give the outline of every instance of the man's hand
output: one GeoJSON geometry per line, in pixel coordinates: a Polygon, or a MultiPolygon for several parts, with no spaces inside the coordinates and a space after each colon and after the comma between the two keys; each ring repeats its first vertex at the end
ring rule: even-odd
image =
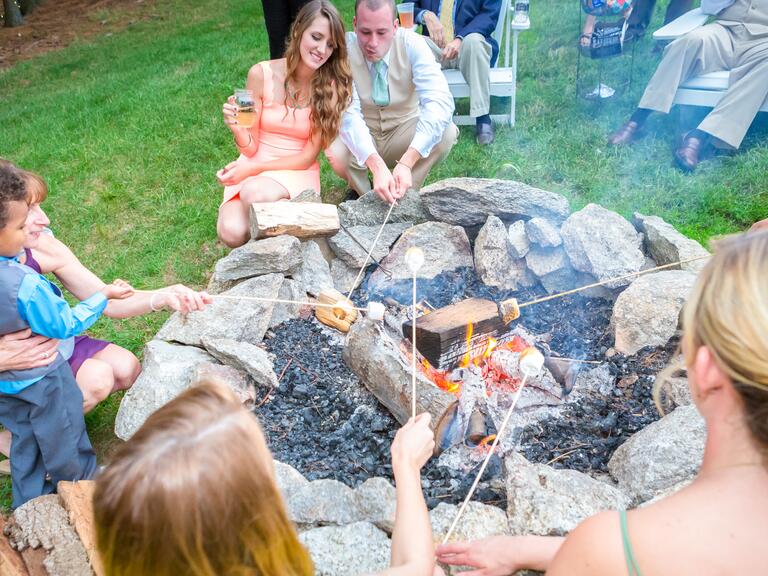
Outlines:
{"type": "Polygon", "coordinates": [[[759,221],[752,225],[752,226],[749,231],[768,230],[768,218],[765,219],[760,221],[759,221]]]}
{"type": "Polygon", "coordinates": [[[449,61],[453,60],[458,57],[459,52],[462,42],[462,38],[455,38],[443,48],[441,56],[444,61],[449,61]]]}
{"type": "Polygon", "coordinates": [[[223,186],[230,186],[238,184],[247,178],[258,174],[257,166],[252,162],[245,160],[236,160],[228,164],[222,169],[215,174],[223,186]]]}
{"type": "Polygon", "coordinates": [[[404,196],[408,189],[412,187],[412,172],[411,168],[403,163],[399,162],[395,167],[392,173],[395,181],[396,187],[394,195],[397,200],[404,196]]]}
{"type": "Polygon", "coordinates": [[[428,30],[429,36],[437,46],[442,50],[445,46],[444,28],[436,14],[430,11],[425,11],[423,17],[423,21],[428,30]]]}
{"type": "Polygon", "coordinates": [[[392,173],[387,166],[383,159],[377,154],[372,154],[366,161],[366,165],[372,173],[373,179],[373,186],[374,192],[388,204],[392,204],[396,199],[397,185],[392,173]]]}
{"type": "Polygon", "coordinates": [[[0,336],[0,371],[13,370],[23,370],[45,366],[51,364],[57,357],[58,340],[50,339],[38,335],[32,336],[30,329],[20,331],[0,336]]]}

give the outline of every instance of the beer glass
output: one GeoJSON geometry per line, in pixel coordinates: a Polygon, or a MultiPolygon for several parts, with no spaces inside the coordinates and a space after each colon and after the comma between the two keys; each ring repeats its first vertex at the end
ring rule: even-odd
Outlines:
{"type": "Polygon", "coordinates": [[[414,27],[414,2],[406,2],[397,5],[398,14],[401,27],[410,29],[414,27]]]}
{"type": "Polygon", "coordinates": [[[252,91],[247,89],[236,89],[234,93],[235,101],[237,108],[237,113],[236,118],[238,126],[249,128],[254,124],[256,118],[254,97],[252,91]]]}

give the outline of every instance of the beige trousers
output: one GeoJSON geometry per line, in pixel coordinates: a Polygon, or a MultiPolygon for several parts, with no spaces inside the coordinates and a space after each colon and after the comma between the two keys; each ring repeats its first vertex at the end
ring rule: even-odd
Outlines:
{"type": "MultiPolygon", "coordinates": [[[[366,193],[372,189],[368,176],[368,170],[366,166],[359,165],[354,156],[338,136],[325,152],[330,165],[336,174],[347,181],[349,186],[361,195],[366,193]]],[[[393,130],[386,132],[371,130],[372,135],[376,149],[390,170],[394,169],[396,163],[408,149],[415,134],[418,118],[414,118],[399,125],[393,130]]],[[[428,156],[419,160],[414,166],[412,170],[413,187],[419,190],[432,167],[446,156],[457,141],[458,135],[458,128],[451,122],[446,129],[441,139],[433,148],[428,156]]]]}
{"type": "Polygon", "coordinates": [[[669,112],[677,87],[689,78],[706,73],[723,70],[730,70],[730,82],[728,90],[720,101],[697,127],[729,146],[738,149],[755,116],[768,95],[768,37],[752,37],[742,25],[724,26],[716,22],[697,29],[672,43],[665,50],[664,55],[640,100],[639,107],[665,113],[669,112]]]}
{"type": "Polygon", "coordinates": [[[458,57],[452,60],[446,61],[441,60],[441,50],[431,39],[427,38],[427,42],[442,69],[459,69],[469,87],[470,93],[470,116],[475,117],[488,114],[490,110],[490,64],[492,52],[492,48],[483,35],[476,33],[472,33],[463,38],[458,57]]]}

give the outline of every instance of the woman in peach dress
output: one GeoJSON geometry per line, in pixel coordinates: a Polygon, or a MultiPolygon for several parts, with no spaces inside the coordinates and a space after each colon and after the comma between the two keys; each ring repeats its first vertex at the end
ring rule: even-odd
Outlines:
{"type": "Polygon", "coordinates": [[[256,119],[250,128],[238,124],[237,107],[232,96],[223,107],[224,118],[233,135],[241,156],[217,172],[218,179],[225,186],[223,201],[219,209],[217,228],[219,238],[230,247],[240,246],[249,240],[248,212],[250,204],[293,198],[306,189],[320,190],[318,155],[336,136],[342,115],[351,99],[352,79],[347,57],[342,20],[336,8],[326,0],[313,0],[303,7],[292,26],[285,58],[257,63],[249,71],[247,86],[254,95],[256,119]]]}

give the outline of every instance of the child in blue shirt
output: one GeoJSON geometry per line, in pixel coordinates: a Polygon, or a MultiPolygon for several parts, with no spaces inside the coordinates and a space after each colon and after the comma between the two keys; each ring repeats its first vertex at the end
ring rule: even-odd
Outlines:
{"type": "Polygon", "coordinates": [[[96,469],[96,458],[86,431],[82,407],[83,398],[67,361],[72,352],[74,336],[87,329],[100,317],[110,298],[124,298],[132,295],[133,289],[123,281],[116,281],[71,309],[56,287],[43,276],[17,261],[25,240],[24,226],[28,210],[26,185],[23,176],[12,166],[0,165],[0,336],[27,328],[36,334],[60,340],[56,359],[49,365],[34,369],[0,371],[0,424],[12,432],[11,459],[12,490],[14,508],[37,496],[53,492],[59,481],[91,478],[96,469]]]}

